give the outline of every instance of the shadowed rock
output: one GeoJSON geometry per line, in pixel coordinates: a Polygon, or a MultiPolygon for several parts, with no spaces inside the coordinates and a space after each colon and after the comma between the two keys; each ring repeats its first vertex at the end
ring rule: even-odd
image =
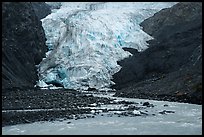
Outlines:
{"type": "Polygon", "coordinates": [[[3,2],[2,5],[2,63],[2,89],[9,88],[15,88],[13,87],[23,88],[34,87],[38,78],[37,73],[36,65],[40,63],[43,57],[45,57],[45,53],[47,50],[45,43],[46,38],[45,37],[44,31],[42,27],[41,22],[37,17],[32,6],[30,2],[3,2]]]}
{"type": "Polygon", "coordinates": [[[202,84],[202,3],[196,2],[181,2],[170,8],[164,9],[142,22],[141,25],[146,33],[152,35],[155,39],[148,42],[150,44],[148,49],[140,53],[136,53],[132,56],[117,63],[122,66],[121,70],[113,76],[113,81],[117,84],[112,88],[118,89],[115,96],[158,99],[185,102],[202,104],[202,86],[198,86],[202,84]],[[182,92],[181,96],[176,96],[175,91],[182,92]]]}
{"type": "Polygon", "coordinates": [[[51,10],[49,5],[44,2],[31,2],[33,8],[35,12],[35,13],[39,20],[46,17],[48,14],[51,14],[51,10]]]}

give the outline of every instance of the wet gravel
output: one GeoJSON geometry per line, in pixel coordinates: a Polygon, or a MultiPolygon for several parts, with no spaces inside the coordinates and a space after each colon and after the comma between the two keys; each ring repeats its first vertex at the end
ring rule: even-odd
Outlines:
{"type": "Polygon", "coordinates": [[[41,121],[41,122],[46,121],[63,121],[69,119],[73,119],[75,120],[87,118],[95,118],[97,115],[110,117],[114,116],[122,117],[127,116],[131,117],[140,116],[154,116],[158,114],[164,114],[171,113],[165,110],[156,114],[157,113],[152,113],[147,110],[154,107],[155,105],[151,103],[147,102],[136,102],[118,99],[107,96],[99,96],[103,94],[107,95],[107,93],[101,93],[90,91],[92,92],[81,92],[73,90],[61,89],[53,90],[49,90],[29,89],[25,90],[19,89],[11,90],[2,92],[2,127],[12,125],[30,123],[41,121]]]}
{"type": "Polygon", "coordinates": [[[67,119],[80,118],[80,114],[86,114],[91,113],[91,109],[86,107],[88,107],[92,104],[96,104],[96,106],[100,105],[101,104],[110,104],[110,102],[114,99],[99,97],[95,97],[92,95],[72,90],[59,89],[57,90],[44,90],[32,89],[29,89],[25,90],[9,90],[5,92],[5,90],[2,94],[2,126],[20,124],[25,123],[29,123],[39,121],[51,121],[62,118],[67,119]]]}

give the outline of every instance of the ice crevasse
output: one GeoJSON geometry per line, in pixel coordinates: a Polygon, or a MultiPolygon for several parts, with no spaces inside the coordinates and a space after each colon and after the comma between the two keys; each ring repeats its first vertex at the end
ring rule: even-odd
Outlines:
{"type": "Polygon", "coordinates": [[[38,66],[37,64],[39,79],[37,85],[42,88],[50,86],[57,87],[63,87],[68,89],[83,90],[87,90],[90,88],[94,88],[98,90],[110,90],[110,86],[114,84],[111,80],[114,73],[118,72],[121,68],[116,62],[132,55],[130,53],[123,50],[122,47],[128,47],[136,49],[141,52],[148,48],[146,41],[154,38],[145,33],[139,25],[143,20],[151,16],[155,13],[164,8],[172,7],[176,2],[91,2],[62,2],[60,9],[54,11],[48,16],[41,20],[45,33],[47,39],[46,44],[49,50],[46,54],[46,56],[38,66]]]}

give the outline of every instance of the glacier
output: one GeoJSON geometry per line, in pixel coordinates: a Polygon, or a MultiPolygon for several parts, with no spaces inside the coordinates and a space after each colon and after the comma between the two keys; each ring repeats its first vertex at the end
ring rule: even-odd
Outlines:
{"type": "Polygon", "coordinates": [[[46,54],[46,56],[38,66],[38,74],[39,80],[37,84],[40,88],[51,87],[63,87],[68,89],[83,90],[87,90],[91,88],[99,90],[110,90],[110,86],[115,83],[111,80],[113,74],[117,73],[122,68],[116,62],[133,55],[127,51],[125,51],[121,48],[127,47],[137,49],[140,53],[149,47],[146,41],[153,39],[153,38],[143,31],[139,25],[142,21],[158,12],[159,10],[173,6],[177,2],[61,2],[61,8],[53,10],[51,14],[41,20],[45,33],[47,39],[46,44],[49,50],[46,54]]]}

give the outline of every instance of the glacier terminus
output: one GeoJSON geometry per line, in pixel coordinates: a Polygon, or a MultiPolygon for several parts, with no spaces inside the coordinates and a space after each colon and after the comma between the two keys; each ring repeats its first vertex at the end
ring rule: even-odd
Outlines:
{"type": "Polygon", "coordinates": [[[49,86],[54,87],[63,87],[68,89],[83,90],[88,90],[90,87],[98,90],[110,90],[110,86],[115,83],[111,80],[113,75],[122,68],[116,62],[133,55],[127,51],[125,51],[121,48],[127,47],[137,49],[140,53],[149,47],[146,41],[153,39],[154,38],[144,32],[139,24],[148,17],[152,16],[161,9],[168,8],[177,3],[173,2],[101,2],[63,2],[61,8],[53,10],[51,14],[41,20],[45,33],[47,39],[46,44],[49,50],[46,54],[46,58],[38,65],[39,80],[37,84],[40,87],[45,88],[49,86]]]}

